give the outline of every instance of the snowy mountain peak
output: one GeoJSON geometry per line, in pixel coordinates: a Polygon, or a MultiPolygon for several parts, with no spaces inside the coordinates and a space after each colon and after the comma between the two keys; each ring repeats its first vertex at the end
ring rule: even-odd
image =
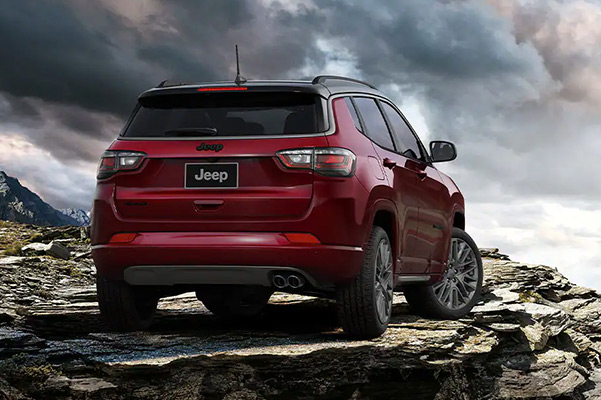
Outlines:
{"type": "Polygon", "coordinates": [[[86,211],[82,209],[70,208],[66,208],[58,210],[65,215],[77,221],[80,226],[88,226],[90,223],[90,212],[86,211]]]}
{"type": "Polygon", "coordinates": [[[65,225],[80,225],[79,221],[71,217],[60,212],[45,202],[37,195],[24,186],[15,178],[8,176],[4,171],[0,171],[0,220],[5,220],[38,225],[64,226],[65,225]]]}

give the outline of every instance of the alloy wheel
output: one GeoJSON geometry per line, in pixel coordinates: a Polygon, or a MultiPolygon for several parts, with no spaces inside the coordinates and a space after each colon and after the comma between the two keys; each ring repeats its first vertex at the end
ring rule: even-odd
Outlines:
{"type": "Polygon", "coordinates": [[[375,260],[375,302],[377,314],[381,323],[387,323],[391,315],[393,295],[393,268],[392,253],[390,244],[387,240],[383,239],[378,244],[375,260]]]}
{"type": "Polygon", "coordinates": [[[477,259],[473,249],[467,242],[459,238],[452,238],[449,254],[449,259],[447,264],[447,268],[441,281],[433,285],[433,291],[440,304],[449,309],[454,310],[462,309],[472,300],[477,290],[479,275],[479,271],[477,259]]]}

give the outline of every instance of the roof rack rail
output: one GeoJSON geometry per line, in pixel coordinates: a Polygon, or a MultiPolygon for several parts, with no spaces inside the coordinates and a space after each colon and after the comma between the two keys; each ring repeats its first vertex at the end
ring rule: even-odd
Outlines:
{"type": "Polygon", "coordinates": [[[367,86],[373,89],[378,90],[375,86],[363,81],[351,78],[341,76],[331,75],[320,75],[316,77],[312,80],[312,84],[320,84],[327,80],[341,80],[355,83],[367,86]]]}

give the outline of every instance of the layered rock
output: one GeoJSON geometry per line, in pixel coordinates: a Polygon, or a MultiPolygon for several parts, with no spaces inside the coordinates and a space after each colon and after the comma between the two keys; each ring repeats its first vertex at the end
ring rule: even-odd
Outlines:
{"type": "MultiPolygon", "coordinates": [[[[330,301],[283,294],[274,295],[264,316],[253,321],[225,323],[213,317],[191,293],[161,300],[156,322],[149,332],[125,334],[107,332],[102,325],[95,300],[94,271],[87,246],[76,231],[37,231],[35,227],[18,226],[8,229],[22,236],[34,236],[36,242],[47,243],[58,239],[73,254],[67,261],[44,254],[0,257],[0,399],[141,399],[282,399],[293,398],[316,399],[504,399],[523,398],[590,399],[601,398],[601,297],[594,291],[573,285],[553,268],[512,262],[491,248],[482,253],[495,258],[484,258],[485,282],[483,299],[469,316],[457,321],[434,321],[411,315],[401,293],[397,293],[392,322],[384,337],[368,341],[347,340],[336,323],[333,305],[330,301]]],[[[0,246],[7,246],[6,229],[0,229],[0,246]]]]}

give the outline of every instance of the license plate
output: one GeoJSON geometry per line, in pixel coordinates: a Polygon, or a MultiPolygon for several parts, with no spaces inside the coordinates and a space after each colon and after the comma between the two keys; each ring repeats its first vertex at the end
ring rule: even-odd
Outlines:
{"type": "Polygon", "coordinates": [[[185,165],[185,189],[209,189],[238,188],[238,163],[195,163],[185,165]]]}

